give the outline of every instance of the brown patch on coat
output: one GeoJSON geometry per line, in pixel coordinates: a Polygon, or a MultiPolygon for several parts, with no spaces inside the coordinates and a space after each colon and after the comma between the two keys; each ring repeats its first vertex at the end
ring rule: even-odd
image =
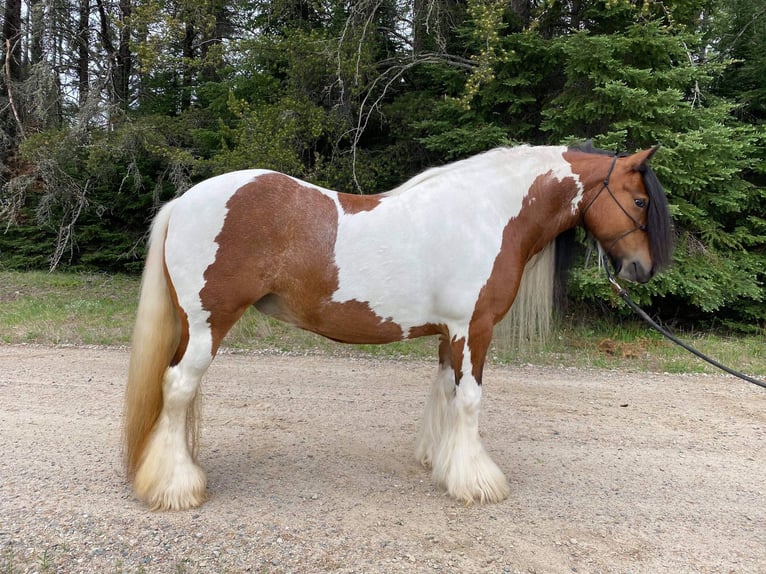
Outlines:
{"type": "Polygon", "coordinates": [[[166,281],[170,297],[179,319],[179,340],[169,366],[174,366],[178,364],[185,353],[188,346],[189,338],[189,325],[188,316],[186,312],[179,303],[176,291],[170,279],[167,268],[164,264],[164,272],[166,276],[166,281]]]}
{"type": "MultiPolygon", "coordinates": [[[[466,341],[464,336],[459,339],[452,339],[450,342],[450,358],[453,370],[455,374],[455,380],[456,384],[458,386],[463,376],[463,365],[465,349],[465,345],[466,341]]],[[[480,379],[476,381],[480,383],[480,379]]]]}
{"type": "Polygon", "coordinates": [[[462,367],[459,373],[454,369],[454,362],[455,350],[459,351],[461,366],[465,341],[464,337],[457,341],[453,341],[450,337],[446,325],[440,325],[438,353],[440,369],[452,369],[456,387],[460,382],[460,377],[462,377],[462,367]],[[457,348],[454,347],[457,342],[457,348]]]}
{"type": "MultiPolygon", "coordinates": [[[[266,174],[237,190],[227,203],[228,213],[216,241],[219,246],[215,260],[204,272],[205,284],[200,293],[203,308],[210,312],[209,322],[213,337],[213,353],[217,351],[223,337],[249,306],[254,305],[263,312],[338,341],[353,343],[383,343],[402,339],[403,333],[400,325],[375,315],[367,302],[353,301],[338,303],[330,299],[338,287],[338,271],[334,261],[334,247],[337,235],[338,211],[332,198],[313,188],[281,174],[266,174]]],[[[360,203],[346,202],[349,207],[372,206],[374,202],[370,199],[360,203]]]]}
{"type": "Polygon", "coordinates": [[[537,177],[524,197],[520,213],[509,221],[504,229],[501,248],[494,262],[490,276],[480,293],[469,328],[469,348],[471,355],[473,377],[481,384],[484,362],[491,339],[493,327],[509,310],[517,294],[524,268],[530,259],[564,231],[577,224],[577,216],[568,208],[578,192],[577,182],[572,178],[557,179],[550,172],[537,177]]]}
{"type": "Polygon", "coordinates": [[[570,164],[571,171],[577,175],[585,189],[592,187],[600,180],[602,182],[614,157],[607,155],[584,152],[579,150],[574,149],[565,151],[562,155],[563,159],[570,164]]]}
{"type": "Polygon", "coordinates": [[[446,325],[442,324],[428,323],[423,325],[411,327],[405,335],[407,339],[413,339],[425,336],[438,335],[443,336],[447,336],[449,331],[446,325]]]}
{"type": "Polygon", "coordinates": [[[382,196],[378,195],[359,195],[343,193],[338,193],[337,196],[343,210],[345,214],[355,214],[361,212],[373,211],[381,202],[382,196]]]}
{"type": "Polygon", "coordinates": [[[439,345],[438,349],[439,361],[440,368],[452,367],[452,355],[451,346],[448,334],[442,334],[439,339],[439,345]]]}

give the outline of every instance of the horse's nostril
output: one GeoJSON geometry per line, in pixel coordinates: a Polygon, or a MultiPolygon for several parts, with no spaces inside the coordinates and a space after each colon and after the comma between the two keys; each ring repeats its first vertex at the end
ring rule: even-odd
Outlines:
{"type": "Polygon", "coordinates": [[[632,262],[634,280],[639,283],[646,283],[652,278],[653,274],[653,269],[646,270],[639,262],[632,262]]]}

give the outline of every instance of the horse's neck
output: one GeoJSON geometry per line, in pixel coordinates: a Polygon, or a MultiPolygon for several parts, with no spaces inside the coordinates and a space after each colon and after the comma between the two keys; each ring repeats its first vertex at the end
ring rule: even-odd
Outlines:
{"type": "Polygon", "coordinates": [[[417,211],[426,226],[453,223],[499,226],[503,227],[521,215],[549,241],[565,230],[577,225],[583,188],[578,185],[579,179],[563,156],[566,147],[528,147],[495,149],[478,156],[426,171],[397,188],[383,195],[389,215],[406,217],[417,211]]]}

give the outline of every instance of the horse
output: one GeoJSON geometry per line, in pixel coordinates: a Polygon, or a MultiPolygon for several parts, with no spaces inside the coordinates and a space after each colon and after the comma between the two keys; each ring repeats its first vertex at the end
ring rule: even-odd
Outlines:
{"type": "Polygon", "coordinates": [[[200,506],[207,497],[206,476],[197,459],[198,389],[226,334],[248,307],[339,342],[377,344],[425,336],[439,336],[438,367],[415,443],[416,458],[432,472],[433,481],[454,498],[467,504],[499,502],[510,494],[509,482],[482,445],[478,422],[484,364],[495,324],[507,313],[519,291],[527,264],[560,234],[580,225],[599,242],[619,277],[643,284],[671,261],[671,223],[666,196],[648,163],[657,148],[620,156],[572,146],[524,146],[499,148],[426,171],[386,194],[358,195],[333,191],[274,171],[254,169],[231,172],[202,181],[160,208],[152,223],[133,336],[123,414],[123,441],[126,471],[137,498],[153,510],[179,510],[200,506]]]}

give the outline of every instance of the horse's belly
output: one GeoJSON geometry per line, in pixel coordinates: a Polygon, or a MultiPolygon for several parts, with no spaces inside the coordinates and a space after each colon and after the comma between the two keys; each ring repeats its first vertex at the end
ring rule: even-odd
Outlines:
{"type": "Polygon", "coordinates": [[[355,344],[383,344],[405,339],[440,333],[443,329],[437,324],[425,324],[416,328],[404,327],[390,319],[377,316],[366,302],[350,301],[340,303],[327,300],[307,304],[307,301],[292,302],[286,297],[275,294],[269,294],[254,304],[257,310],[269,316],[336,341],[355,344]]]}

